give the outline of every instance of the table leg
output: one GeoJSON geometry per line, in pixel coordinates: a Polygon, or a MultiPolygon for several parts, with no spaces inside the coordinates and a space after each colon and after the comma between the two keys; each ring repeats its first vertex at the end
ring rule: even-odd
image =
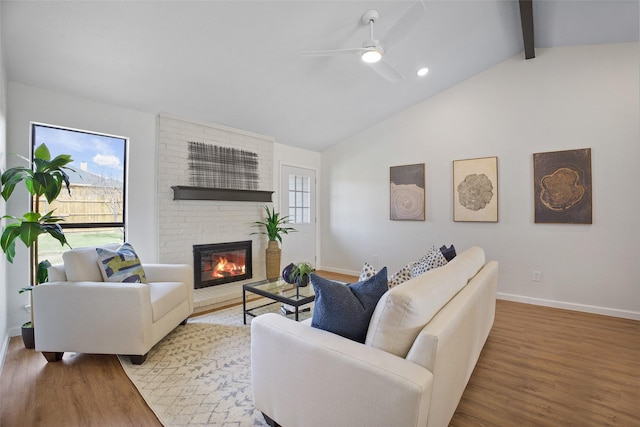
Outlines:
{"type": "Polygon", "coordinates": [[[243,324],[247,325],[246,324],[246,291],[243,287],[242,302],[243,300],[243,324]]]}

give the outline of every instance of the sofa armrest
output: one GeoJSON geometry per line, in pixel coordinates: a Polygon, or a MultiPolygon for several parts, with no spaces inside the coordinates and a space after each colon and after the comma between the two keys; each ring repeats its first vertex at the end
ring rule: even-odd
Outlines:
{"type": "Polygon", "coordinates": [[[36,347],[37,351],[53,351],[58,352],[71,351],[88,353],[145,354],[153,345],[151,333],[152,316],[150,292],[148,285],[135,283],[85,282],[48,282],[35,287],[32,292],[36,347]]]}
{"type": "Polygon", "coordinates": [[[416,339],[406,358],[426,368],[434,374],[432,408],[429,414],[429,425],[448,425],[456,409],[474,369],[494,321],[497,286],[498,282],[498,262],[490,261],[472,279],[424,328],[416,339]]]}
{"type": "Polygon", "coordinates": [[[193,288],[193,270],[191,266],[187,264],[149,264],[143,263],[142,266],[145,272],[148,282],[182,282],[187,284],[191,288],[193,288]]]}
{"type": "Polygon", "coordinates": [[[256,408],[284,426],[303,425],[308,427],[325,426],[383,425],[426,426],[433,376],[425,368],[388,353],[271,313],[259,316],[252,320],[251,346],[253,395],[256,408]]]}
{"type": "Polygon", "coordinates": [[[190,311],[193,312],[194,306],[194,298],[193,294],[194,290],[194,281],[193,268],[187,264],[146,264],[142,264],[148,282],[181,282],[186,284],[189,294],[188,298],[189,298],[190,311]]]}

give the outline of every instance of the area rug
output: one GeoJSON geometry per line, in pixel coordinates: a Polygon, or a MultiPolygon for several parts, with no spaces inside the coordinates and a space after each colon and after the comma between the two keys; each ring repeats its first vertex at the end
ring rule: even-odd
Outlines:
{"type": "Polygon", "coordinates": [[[250,354],[250,325],[243,325],[241,306],[191,318],[186,325],[178,327],[157,344],[149,353],[143,365],[133,365],[127,357],[118,357],[125,372],[162,424],[167,427],[192,426],[267,426],[261,413],[255,409],[252,400],[250,354]]]}

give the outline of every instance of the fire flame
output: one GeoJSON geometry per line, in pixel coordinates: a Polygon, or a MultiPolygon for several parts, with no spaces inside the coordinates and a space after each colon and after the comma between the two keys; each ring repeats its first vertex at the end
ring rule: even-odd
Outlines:
{"type": "Polygon", "coordinates": [[[214,278],[220,278],[233,276],[245,274],[245,264],[240,265],[229,261],[226,257],[219,257],[217,263],[212,270],[211,277],[214,278]]]}

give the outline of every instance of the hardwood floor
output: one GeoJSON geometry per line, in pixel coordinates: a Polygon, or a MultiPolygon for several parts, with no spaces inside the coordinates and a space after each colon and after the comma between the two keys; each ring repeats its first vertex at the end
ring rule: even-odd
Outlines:
{"type": "MultiPolygon", "coordinates": [[[[503,301],[498,301],[494,326],[450,426],[640,426],[640,322],[616,318],[503,301]]],[[[161,425],[124,373],[116,357],[106,355],[66,354],[62,362],[48,364],[40,353],[23,348],[20,337],[12,338],[0,380],[0,426],[157,426],[161,425]]]]}
{"type": "Polygon", "coordinates": [[[0,381],[0,427],[17,427],[38,426],[47,427],[114,426],[138,426],[151,427],[162,426],[125,374],[115,355],[95,355],[66,353],[61,362],[47,363],[41,353],[24,348],[21,337],[15,337],[11,339],[0,381]]]}
{"type": "Polygon", "coordinates": [[[494,325],[450,426],[640,426],[640,322],[631,320],[498,300],[494,325]]]}

